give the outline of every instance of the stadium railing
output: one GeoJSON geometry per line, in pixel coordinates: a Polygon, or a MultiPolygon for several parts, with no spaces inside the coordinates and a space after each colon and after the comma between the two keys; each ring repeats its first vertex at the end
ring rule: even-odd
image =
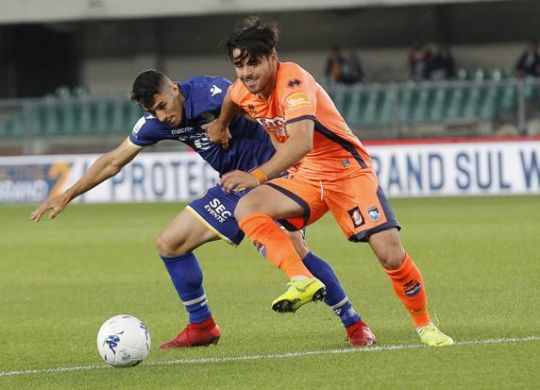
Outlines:
{"type": "MultiPolygon", "coordinates": [[[[487,135],[540,134],[540,79],[526,78],[505,78],[495,72],[489,78],[478,72],[471,77],[467,75],[451,81],[426,81],[418,82],[357,84],[352,86],[340,85],[325,85],[333,100],[352,128],[363,138],[396,138],[487,135]]],[[[75,143],[82,139],[89,139],[98,142],[104,137],[125,137],[142,114],[142,110],[123,95],[93,96],[80,89],[70,90],[61,88],[53,95],[37,99],[22,99],[0,100],[0,140],[23,142],[23,153],[36,153],[35,142],[46,143],[59,138],[63,138],[75,143]]]]}

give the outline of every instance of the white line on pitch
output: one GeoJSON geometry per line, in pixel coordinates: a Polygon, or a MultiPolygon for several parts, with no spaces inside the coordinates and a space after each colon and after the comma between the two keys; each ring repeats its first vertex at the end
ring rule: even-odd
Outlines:
{"type": "MultiPolygon", "coordinates": [[[[397,344],[395,345],[389,345],[375,346],[367,348],[354,348],[312,351],[305,351],[282,353],[275,354],[213,357],[189,359],[180,359],[156,361],[146,363],[141,367],[148,366],[158,366],[181,365],[231,362],[240,361],[263,360],[268,360],[299,357],[321,355],[327,355],[353,353],[365,353],[428,348],[421,344],[397,344]]],[[[103,364],[104,365],[95,365],[64,367],[10,371],[0,371],[0,377],[31,375],[68,372],[107,369],[112,368],[103,364]]],[[[480,345],[514,343],[520,343],[540,340],[540,336],[530,336],[522,338],[506,338],[462,341],[456,342],[456,346],[471,345],[480,345]]]]}

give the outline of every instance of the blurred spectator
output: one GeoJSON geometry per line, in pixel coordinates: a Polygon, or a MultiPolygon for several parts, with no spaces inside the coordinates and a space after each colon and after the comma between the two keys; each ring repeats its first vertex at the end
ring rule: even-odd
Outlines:
{"type": "Polygon", "coordinates": [[[333,83],[340,82],[343,74],[343,68],[344,58],[341,52],[341,48],[335,44],[332,48],[327,58],[325,68],[325,75],[329,83],[333,83]]]}
{"type": "Polygon", "coordinates": [[[342,63],[342,75],[339,81],[345,84],[354,84],[363,80],[364,74],[362,67],[356,52],[354,50],[350,50],[347,54],[342,63]]]}
{"type": "Polygon", "coordinates": [[[431,80],[447,80],[452,79],[455,75],[455,64],[454,59],[448,47],[441,45],[438,48],[436,53],[433,57],[429,63],[427,72],[428,76],[431,80]]]}
{"type": "Polygon", "coordinates": [[[515,67],[517,75],[521,77],[526,76],[540,77],[540,55],[538,49],[538,42],[535,40],[530,40],[525,50],[518,60],[518,61],[515,67]]]}
{"type": "Polygon", "coordinates": [[[431,53],[430,51],[423,42],[418,41],[413,43],[408,55],[408,59],[410,74],[411,79],[417,81],[427,79],[429,70],[429,65],[431,58],[431,53]]]}

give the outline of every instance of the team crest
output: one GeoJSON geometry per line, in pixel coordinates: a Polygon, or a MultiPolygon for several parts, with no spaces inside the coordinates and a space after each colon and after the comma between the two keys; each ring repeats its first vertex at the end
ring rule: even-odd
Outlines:
{"type": "Polygon", "coordinates": [[[380,216],[380,213],[377,207],[378,206],[373,206],[368,209],[368,215],[371,221],[375,221],[379,220],[380,216]]]}
{"type": "Polygon", "coordinates": [[[365,222],[360,211],[358,207],[356,207],[348,211],[348,213],[350,216],[352,221],[355,228],[362,226],[365,222]]]}

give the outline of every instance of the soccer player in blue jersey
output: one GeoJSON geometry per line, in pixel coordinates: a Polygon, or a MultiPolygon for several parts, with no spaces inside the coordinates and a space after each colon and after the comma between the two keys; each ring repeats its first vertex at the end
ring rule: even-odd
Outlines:
{"type": "MultiPolygon", "coordinates": [[[[101,156],[77,182],[62,194],[44,201],[30,216],[33,221],[39,222],[43,215],[49,211],[49,218],[54,218],[75,198],[116,174],[145,147],[163,140],[177,140],[191,147],[221,175],[234,170],[250,171],[270,159],[275,150],[268,135],[258,124],[243,117],[236,117],[230,124],[228,130],[232,137],[226,147],[210,142],[203,127],[219,115],[224,97],[231,83],[222,77],[197,77],[181,82],[174,82],[160,72],[149,70],[138,75],[132,86],[132,100],[140,105],[146,112],[136,123],[130,136],[114,150],[101,156]]],[[[217,184],[201,197],[193,201],[173,219],[157,239],[157,248],[175,288],[189,315],[189,324],[174,338],[160,346],[164,349],[216,344],[220,336],[220,331],[211,314],[203,286],[203,274],[193,250],[208,242],[220,239],[237,246],[245,236],[233,216],[236,204],[245,192],[226,193],[217,184]]],[[[333,270],[324,260],[316,256],[308,250],[301,232],[289,232],[299,255],[310,272],[326,286],[325,303],[330,306],[339,317],[346,329],[351,346],[369,346],[375,342],[375,336],[353,308],[333,270]]],[[[295,306],[293,311],[302,305],[308,300],[295,306]]]]}

